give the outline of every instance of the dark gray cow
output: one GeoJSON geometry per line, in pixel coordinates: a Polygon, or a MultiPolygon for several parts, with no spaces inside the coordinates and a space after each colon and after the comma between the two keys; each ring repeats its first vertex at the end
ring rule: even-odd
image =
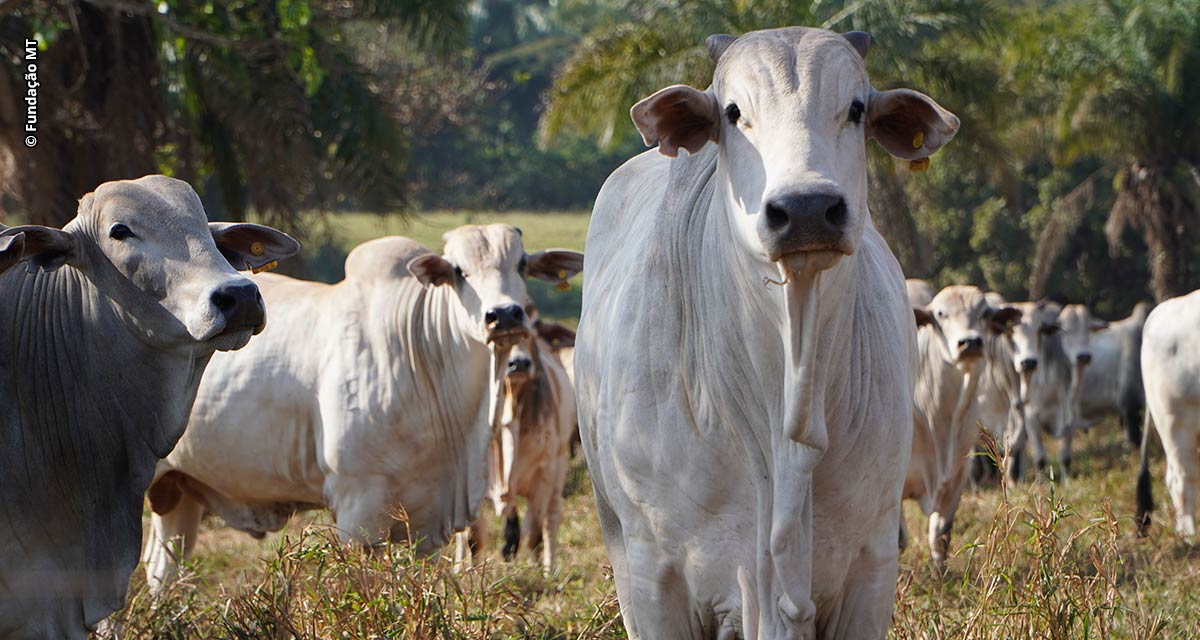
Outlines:
{"type": "Polygon", "coordinates": [[[0,638],[82,638],[100,621],[123,606],[129,578],[139,559],[143,497],[158,459],[168,454],[182,432],[202,374],[213,351],[242,348],[264,326],[265,312],[257,287],[231,267],[260,267],[299,251],[298,242],[275,230],[255,225],[209,225],[197,195],[186,183],[162,176],[149,176],[138,180],[105,183],[80,201],[77,216],[62,229],[30,225],[0,230],[0,267],[11,266],[0,278],[0,638]]]}

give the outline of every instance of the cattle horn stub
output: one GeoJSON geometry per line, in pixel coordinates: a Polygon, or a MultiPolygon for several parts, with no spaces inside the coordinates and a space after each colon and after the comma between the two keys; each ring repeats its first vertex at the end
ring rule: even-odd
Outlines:
{"type": "Polygon", "coordinates": [[[852,31],[841,34],[854,48],[864,60],[867,55],[871,40],[869,34],[859,31],[852,31]]]}
{"type": "Polygon", "coordinates": [[[706,40],[706,45],[711,59],[714,64],[717,63],[729,45],[733,43],[737,38],[734,36],[726,34],[712,34],[706,40]]]}

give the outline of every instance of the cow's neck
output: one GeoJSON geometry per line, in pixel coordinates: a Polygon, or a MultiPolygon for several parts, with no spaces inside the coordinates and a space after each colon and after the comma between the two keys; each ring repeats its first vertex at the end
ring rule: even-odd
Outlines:
{"type": "MultiPolygon", "coordinates": [[[[181,433],[209,355],[170,354],[147,345],[131,332],[120,310],[77,270],[65,266],[51,273],[26,274],[21,266],[0,278],[0,356],[0,473],[4,484],[0,509],[8,517],[0,528],[0,567],[19,572],[18,558],[52,559],[81,601],[89,623],[109,613],[105,607],[121,607],[127,578],[136,565],[141,538],[142,496],[151,479],[157,459],[169,452],[181,433]]],[[[52,589],[49,577],[38,589],[52,589]]]]}

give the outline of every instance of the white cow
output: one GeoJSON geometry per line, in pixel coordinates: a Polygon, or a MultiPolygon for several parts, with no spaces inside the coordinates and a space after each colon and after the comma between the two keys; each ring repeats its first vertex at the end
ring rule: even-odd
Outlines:
{"type": "Polygon", "coordinates": [[[916,500],[929,519],[928,538],[932,558],[937,565],[944,564],[955,515],[966,483],[971,453],[978,437],[980,383],[990,366],[1010,366],[1008,360],[996,363],[986,360],[985,341],[996,341],[1021,314],[1012,307],[991,308],[978,287],[957,285],[944,288],[924,307],[914,307],[917,318],[919,366],[914,399],[914,428],[911,457],[904,492],[904,498],[916,500]]]}
{"type": "Polygon", "coordinates": [[[1200,324],[1200,290],[1189,294],[1165,301],[1151,311],[1145,323],[1140,357],[1146,404],[1146,428],[1142,443],[1142,460],[1138,483],[1138,513],[1139,533],[1144,533],[1153,508],[1148,456],[1152,434],[1157,433],[1163,444],[1166,456],[1166,484],[1175,512],[1175,529],[1181,536],[1195,536],[1197,492],[1200,481],[1200,344],[1195,330],[1200,324]]]}
{"type": "Polygon", "coordinates": [[[81,638],[124,603],[130,576],[136,565],[142,536],[142,503],[157,461],[169,452],[183,430],[200,378],[214,351],[240,348],[264,327],[265,311],[256,286],[233,268],[258,268],[299,251],[299,244],[280,232],[256,225],[208,224],[200,200],[188,184],[161,175],[104,184],[80,200],[76,217],[61,229],[36,226],[0,228],[0,270],[12,266],[0,276],[0,638],[81,638]]]}
{"type": "Polygon", "coordinates": [[[874,91],[864,69],[867,35],[787,28],[708,39],[716,66],[711,89],[670,86],[639,102],[630,112],[645,141],[660,146],[629,161],[610,176],[597,198],[587,241],[589,260],[575,361],[581,435],[626,629],[632,638],[764,637],[883,638],[889,625],[897,573],[901,491],[909,455],[913,382],[916,360],[915,328],[899,265],[874,226],[867,208],[866,139],[873,137],[895,156],[914,161],[928,157],[956,134],[958,119],[924,95],[908,90],[874,91]]]}
{"type": "MultiPolygon", "coordinates": [[[[496,512],[505,520],[505,544],[502,555],[509,561],[517,554],[522,538],[530,550],[541,549],[543,569],[548,572],[552,570],[557,553],[558,530],[562,520],[563,494],[569,462],[569,450],[576,427],[576,404],[573,389],[566,371],[556,356],[548,339],[565,335],[560,331],[570,331],[559,325],[547,325],[535,321],[535,333],[512,347],[504,383],[503,406],[499,428],[493,440],[489,495],[496,512]],[[525,527],[520,526],[517,497],[524,497],[526,505],[525,527]]],[[[486,522],[477,522],[471,529],[471,548],[473,552],[486,544],[486,522]]]]}
{"type": "Polygon", "coordinates": [[[509,346],[527,335],[526,276],[559,283],[582,269],[582,255],[568,250],[525,254],[519,230],[507,225],[465,226],[446,234],[442,257],[406,238],[390,237],[366,242],[349,253],[343,282],[330,285],[271,275],[257,279],[274,317],[271,326],[248,350],[215,359],[201,386],[186,434],[171,455],[159,465],[149,495],[153,511],[152,536],[145,551],[149,583],[160,589],[193,546],[202,514],[213,511],[235,528],[258,536],[282,528],[291,514],[301,509],[330,508],[341,540],[373,545],[391,540],[414,540],[422,551],[438,550],[453,533],[471,524],[486,493],[487,455],[509,346]]]}
{"type": "Polygon", "coordinates": [[[937,292],[930,283],[921,279],[914,279],[910,278],[905,281],[907,296],[911,304],[915,307],[927,307],[937,292]]]}
{"type": "Polygon", "coordinates": [[[1015,303],[1010,305],[1022,311],[1021,321],[1015,325],[1009,339],[1012,350],[1013,365],[1021,377],[1021,394],[1024,399],[1025,429],[1009,438],[1008,449],[1011,476],[1018,479],[1021,474],[1021,461],[1026,441],[1032,442],[1034,460],[1039,470],[1045,469],[1047,456],[1042,437],[1043,432],[1060,439],[1061,478],[1066,479],[1070,472],[1075,417],[1078,413],[1078,396],[1072,384],[1074,363],[1069,360],[1063,348],[1058,320],[1061,307],[1051,301],[1015,303]]]}
{"type": "Polygon", "coordinates": [[[1081,385],[1079,425],[1089,427],[1106,415],[1115,414],[1120,418],[1128,440],[1134,446],[1141,445],[1141,413],[1145,406],[1140,359],[1143,327],[1151,307],[1148,303],[1139,303],[1128,318],[1109,323],[1093,317],[1084,305],[1067,305],[1060,315],[1060,323],[1063,327],[1063,344],[1069,358],[1085,365],[1081,385]]]}
{"type": "MultiPolygon", "coordinates": [[[[1002,334],[985,334],[984,344],[985,356],[988,366],[979,385],[978,403],[980,424],[1004,450],[1014,449],[1017,440],[1026,438],[1025,429],[1025,389],[1018,369],[1014,364],[1014,346],[1011,336],[1014,323],[1010,322],[1002,334]]],[[[1020,480],[1020,462],[1018,458],[1006,456],[1006,470],[1012,480],[1020,480]]],[[[1008,303],[997,292],[987,292],[984,297],[990,308],[1008,308],[1008,303]]],[[[988,473],[989,460],[982,456],[977,456],[974,475],[981,478],[988,473]]]]}

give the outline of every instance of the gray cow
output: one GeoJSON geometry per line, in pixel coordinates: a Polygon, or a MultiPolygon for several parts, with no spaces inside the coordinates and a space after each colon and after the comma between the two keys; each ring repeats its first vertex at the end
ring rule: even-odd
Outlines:
{"type": "Polygon", "coordinates": [[[129,578],[139,559],[143,497],[158,459],[168,454],[183,430],[203,371],[214,351],[239,349],[264,327],[265,309],[256,287],[231,266],[255,268],[298,252],[298,242],[275,230],[255,225],[208,224],[198,196],[186,183],[162,176],[149,176],[138,180],[105,183],[80,201],[76,218],[61,229],[30,225],[0,230],[0,267],[11,267],[0,276],[0,638],[83,638],[99,621],[123,606],[129,578]]]}

